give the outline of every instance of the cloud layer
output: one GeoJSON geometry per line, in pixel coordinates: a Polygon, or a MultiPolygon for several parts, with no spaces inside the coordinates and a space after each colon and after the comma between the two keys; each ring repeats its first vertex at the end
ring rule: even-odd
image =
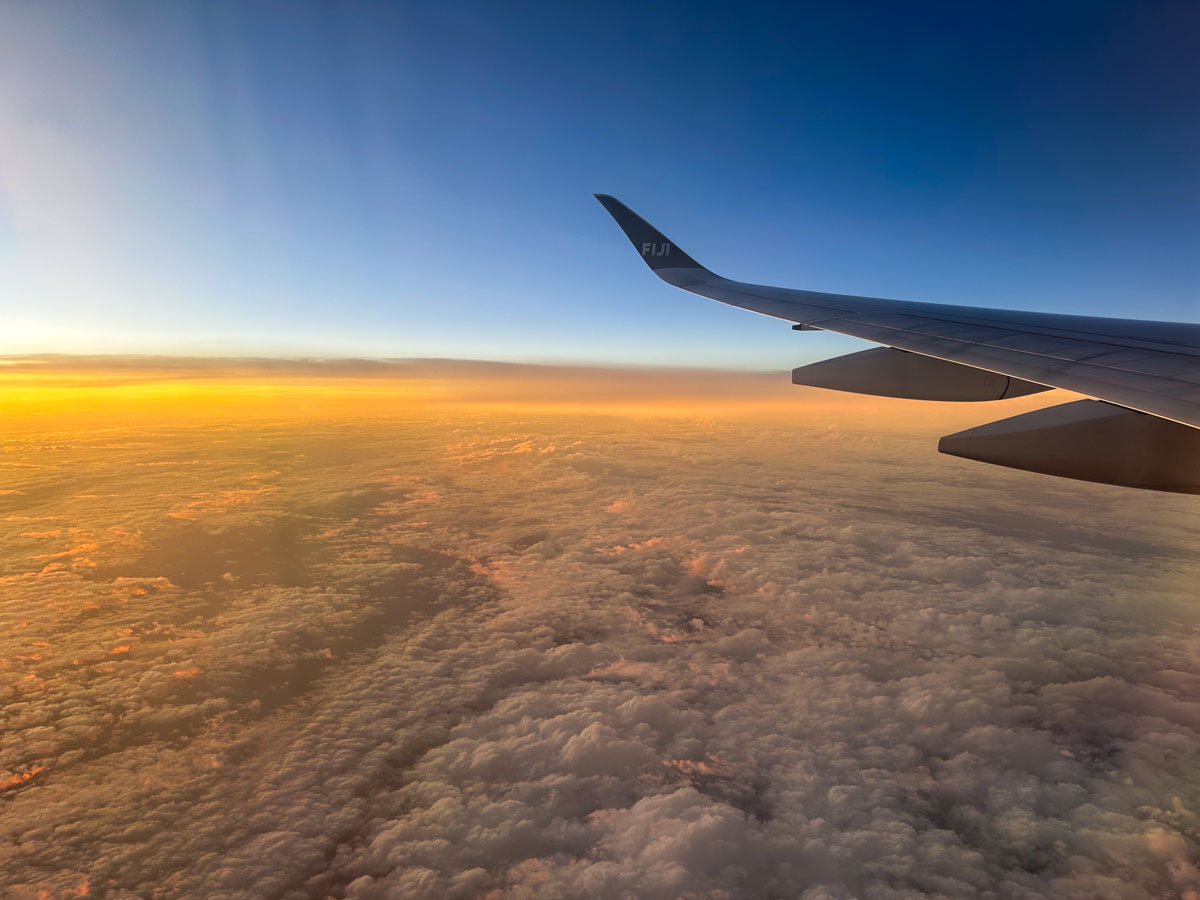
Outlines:
{"type": "Polygon", "coordinates": [[[211,428],[147,426],[26,435],[2,456],[12,493],[2,496],[3,721],[0,761],[0,883],[8,894],[244,898],[540,897],[1094,897],[1197,896],[1200,615],[1193,609],[1199,511],[1189,499],[1067,483],[937,458],[921,425],[911,434],[805,421],[495,413],[211,428]]]}

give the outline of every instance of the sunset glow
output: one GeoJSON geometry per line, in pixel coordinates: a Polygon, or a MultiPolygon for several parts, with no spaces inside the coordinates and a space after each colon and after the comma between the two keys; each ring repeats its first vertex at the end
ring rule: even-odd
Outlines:
{"type": "MultiPolygon", "coordinates": [[[[1128,777],[1159,751],[1157,733],[1191,734],[1184,689],[1199,656],[1190,588],[1196,512],[1184,498],[1125,493],[937,457],[936,435],[1052,401],[1043,395],[986,407],[851,397],[791,386],[786,375],[691,370],[517,367],[455,362],[108,361],[57,358],[0,366],[5,421],[0,502],[0,786],[4,877],[27,894],[70,895],[79,885],[174,886],[166,896],[204,895],[219,860],[256,886],[275,869],[349,879],[376,871],[356,856],[329,869],[324,849],[305,863],[293,848],[322,841],[335,810],[352,809],[359,778],[373,785],[357,827],[369,844],[402,827],[439,835],[460,821],[426,822],[424,800],[385,815],[374,806],[427,790],[476,800],[519,819],[508,792],[568,791],[535,832],[552,843],[566,820],[599,849],[639,826],[685,853],[694,817],[722,816],[732,849],[770,837],[781,854],[770,870],[786,882],[793,853],[851,853],[854,833],[821,829],[875,778],[884,779],[892,810],[924,828],[921,796],[959,791],[959,760],[982,755],[999,778],[1055,793],[1052,810],[1012,794],[1012,815],[1033,816],[1054,834],[1102,834],[1073,844],[1077,856],[1131,840],[1124,877],[1192,884],[1173,839],[1153,831],[1170,811],[1144,812],[1157,796],[1191,796],[1188,768],[1165,764],[1159,795],[1093,775],[1054,698],[1073,691],[1071,708],[1105,707],[1115,642],[1147,675],[1128,675],[1129,713],[1104,712],[1087,727],[1123,741],[1128,777]],[[816,791],[803,808],[762,823],[725,811],[751,770],[787,791],[816,791]],[[448,728],[407,769],[373,757],[381,726],[399,749],[440,721],[448,728]],[[287,824],[302,831],[238,861],[238,849],[287,824]],[[1105,789],[1117,817],[1094,823],[1090,798],[1105,789]],[[69,848],[53,836],[64,826],[86,828],[90,843],[69,848]],[[980,501],[974,517],[955,507],[964,490],[980,501]],[[1018,748],[1044,744],[1051,769],[1018,748]],[[1184,675],[1156,676],[1158,661],[1184,675]],[[1132,710],[1154,707],[1152,726],[1132,710]],[[453,759],[470,742],[467,768],[453,759]]],[[[533,876],[496,843],[493,883],[520,886],[533,876]]],[[[423,875],[406,861],[429,842],[414,836],[391,875],[408,895],[423,875]]],[[[452,880],[465,861],[424,857],[452,880]]],[[[654,854],[629,846],[619,854],[653,869],[654,854]]],[[[583,877],[584,856],[554,877],[583,877]]]]}
{"type": "MultiPolygon", "coordinates": [[[[113,359],[63,363],[51,358],[14,361],[0,368],[0,413],[12,427],[42,427],[117,424],[126,415],[163,423],[214,420],[291,420],[334,415],[351,418],[394,418],[438,412],[522,411],[558,415],[578,413],[675,417],[807,415],[900,428],[920,423],[936,428],[979,419],[967,405],[940,405],[840,394],[790,385],[787,372],[763,373],[697,369],[525,366],[449,361],[374,363],[359,361],[263,364],[252,361],[180,360],[167,367],[137,357],[118,367],[113,359]]],[[[1069,394],[1055,393],[1019,399],[1006,405],[1011,414],[1069,399],[1069,394]]]]}
{"type": "Polygon", "coordinates": [[[1178,0],[1125,3],[494,3],[0,0],[0,900],[1200,900],[1200,323],[1200,177],[1200,3],[1178,0]]]}

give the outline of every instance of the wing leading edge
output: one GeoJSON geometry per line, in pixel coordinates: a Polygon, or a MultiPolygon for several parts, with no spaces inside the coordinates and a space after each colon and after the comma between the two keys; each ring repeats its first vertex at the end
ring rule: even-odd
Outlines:
{"type": "MultiPolygon", "coordinates": [[[[774,287],[730,280],[709,271],[625,205],[609,195],[595,195],[613,217],[649,267],[667,284],[734,306],[794,323],[797,329],[818,328],[872,341],[901,351],[1007,377],[1026,387],[997,396],[1031,392],[1040,386],[1061,388],[1182,426],[1172,452],[1183,472],[1095,478],[1057,470],[1053,474],[1173,491],[1200,492],[1200,325],[1014,311],[854,296],[774,287]],[[1182,487],[1160,483],[1165,478],[1178,480],[1182,487]],[[1190,462],[1194,440],[1196,465],[1190,462]]],[[[1135,447],[1149,442],[1137,464],[1154,461],[1158,440],[1140,435],[1162,432],[1138,423],[1143,417],[1120,418],[1135,447]]],[[[918,397],[924,393],[899,393],[887,387],[865,392],[918,397]]],[[[943,451],[960,455],[962,440],[942,447],[943,451]]],[[[988,459],[1001,464],[1042,471],[1038,466],[988,459]]],[[[874,377],[860,366],[856,384],[874,377]]],[[[1100,438],[1090,433],[1079,437],[1083,442],[1100,438]]],[[[840,386],[796,378],[801,383],[840,386]]],[[[985,396],[952,399],[996,399],[985,396]]]]}

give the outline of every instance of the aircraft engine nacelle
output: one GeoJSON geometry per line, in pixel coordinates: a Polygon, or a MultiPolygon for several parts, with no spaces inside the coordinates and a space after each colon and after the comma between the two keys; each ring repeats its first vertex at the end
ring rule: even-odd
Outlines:
{"type": "Polygon", "coordinates": [[[1030,412],[943,437],[938,444],[940,453],[1051,475],[1099,483],[1190,494],[1200,493],[1200,429],[1100,401],[1081,400],[1030,412]]]}
{"type": "Polygon", "coordinates": [[[1022,396],[1047,390],[1046,386],[932,357],[887,347],[870,349],[796,368],[792,372],[792,382],[796,384],[879,396],[936,401],[986,401],[1022,396]]]}

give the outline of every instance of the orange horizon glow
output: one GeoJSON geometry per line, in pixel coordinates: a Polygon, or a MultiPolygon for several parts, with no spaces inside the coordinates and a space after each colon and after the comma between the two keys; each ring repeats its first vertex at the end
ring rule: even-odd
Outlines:
{"type": "MultiPolygon", "coordinates": [[[[129,414],[166,425],[218,421],[385,418],[405,418],[430,413],[482,414],[497,412],[559,416],[585,414],[675,418],[720,417],[748,418],[783,415],[815,424],[862,420],[884,430],[987,421],[990,404],[927,403],[842,393],[794,386],[785,373],[676,369],[613,369],[561,366],[523,366],[476,372],[490,363],[461,363],[461,371],[445,373],[446,364],[372,376],[258,371],[231,361],[227,367],[209,365],[131,368],[127,365],[76,367],[68,365],[39,365],[32,369],[0,367],[0,411],[10,431],[79,426],[129,414]]],[[[1058,391],[1002,403],[992,409],[1009,416],[1070,398],[1058,391]]]]}

